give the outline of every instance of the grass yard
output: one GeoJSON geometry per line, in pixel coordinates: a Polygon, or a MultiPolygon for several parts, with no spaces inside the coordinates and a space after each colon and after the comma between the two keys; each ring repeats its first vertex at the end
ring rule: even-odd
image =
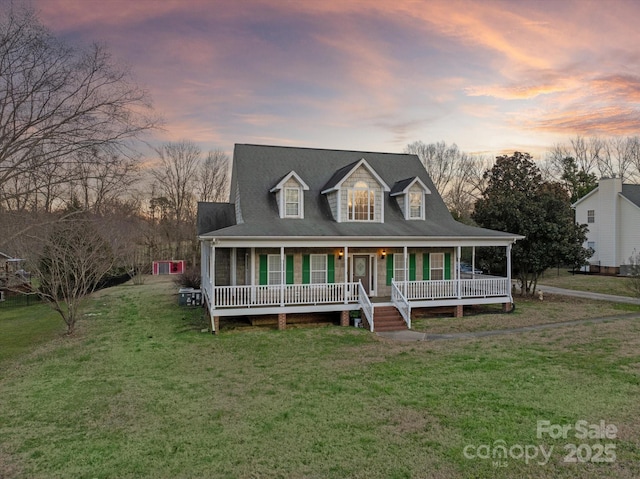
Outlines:
{"type": "Polygon", "coordinates": [[[539,279],[539,285],[545,285],[575,290],[617,295],[622,296],[634,296],[629,287],[630,278],[600,275],[573,274],[565,268],[558,269],[548,269],[539,279]]]}
{"type": "MultiPolygon", "coordinates": [[[[141,286],[123,285],[95,294],[74,337],[57,339],[4,358],[0,363],[0,477],[170,478],[526,478],[640,478],[640,319],[629,319],[521,334],[472,340],[399,343],[381,339],[361,329],[335,327],[227,332],[215,337],[202,333],[201,310],[178,308],[173,283],[150,281],[141,286]],[[540,419],[555,425],[573,425],[580,419],[596,425],[602,420],[617,427],[615,439],[578,439],[572,429],[566,438],[537,437],[536,425],[540,419]],[[564,462],[565,455],[586,459],[606,457],[597,452],[607,444],[612,463],[564,462]],[[537,453],[542,445],[545,451],[553,450],[547,463],[541,456],[526,460],[519,452],[537,453]],[[512,453],[500,460],[501,445],[512,453]],[[577,455],[572,456],[570,443],[576,445],[577,455]]],[[[518,307],[522,316],[541,306],[534,302],[518,307]]],[[[585,314],[595,303],[576,304],[585,314]]]]}
{"type": "Polygon", "coordinates": [[[66,326],[61,317],[45,304],[40,303],[35,305],[25,306],[7,307],[3,305],[0,309],[0,365],[7,359],[16,357],[33,349],[36,345],[50,341],[66,331],[66,326]]]}

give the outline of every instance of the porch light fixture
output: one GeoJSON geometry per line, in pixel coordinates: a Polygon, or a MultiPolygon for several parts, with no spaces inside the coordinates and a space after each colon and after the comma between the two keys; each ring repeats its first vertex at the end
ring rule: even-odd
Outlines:
{"type": "Polygon", "coordinates": [[[344,252],[341,248],[341,250],[339,250],[338,255],[339,260],[342,260],[343,258],[344,252]]]}
{"type": "Polygon", "coordinates": [[[386,257],[386,251],[384,248],[381,252],[381,259],[385,259],[386,257]]]}

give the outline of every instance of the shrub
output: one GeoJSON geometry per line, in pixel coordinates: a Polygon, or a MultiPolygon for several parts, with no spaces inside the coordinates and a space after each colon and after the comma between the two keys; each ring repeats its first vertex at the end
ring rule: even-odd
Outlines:
{"type": "Polygon", "coordinates": [[[177,286],[188,288],[200,289],[201,285],[201,273],[199,267],[188,267],[183,274],[175,277],[174,282],[177,286]]]}

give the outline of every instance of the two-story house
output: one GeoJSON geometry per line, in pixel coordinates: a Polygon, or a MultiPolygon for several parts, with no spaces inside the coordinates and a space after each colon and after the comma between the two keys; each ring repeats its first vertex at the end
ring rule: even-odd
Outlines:
{"type": "Polygon", "coordinates": [[[598,187],[574,203],[576,221],[581,224],[587,224],[588,228],[587,239],[584,246],[593,249],[594,253],[589,260],[589,271],[610,274],[626,274],[630,256],[640,253],[640,185],[624,184],[621,177],[599,179],[598,187]]]}
{"type": "Polygon", "coordinates": [[[505,277],[466,274],[459,271],[462,248],[490,247],[505,247],[509,273],[511,245],[522,236],[464,225],[453,219],[418,157],[414,155],[238,144],[234,151],[229,203],[200,203],[198,210],[198,232],[201,245],[202,290],[213,333],[218,331],[218,319],[225,316],[278,315],[278,326],[284,329],[288,316],[316,312],[336,312],[342,325],[349,325],[349,311],[362,310],[364,323],[373,331],[380,329],[382,318],[392,312],[404,319],[404,327],[411,327],[411,309],[448,306],[460,317],[464,305],[496,303],[510,309],[512,302],[510,273],[505,277]]]}

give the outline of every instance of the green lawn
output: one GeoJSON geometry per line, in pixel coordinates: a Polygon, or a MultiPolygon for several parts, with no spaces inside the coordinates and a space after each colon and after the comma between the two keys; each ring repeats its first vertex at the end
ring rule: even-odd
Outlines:
{"type": "Polygon", "coordinates": [[[626,296],[634,296],[629,287],[630,279],[622,277],[599,275],[573,274],[565,268],[548,270],[540,277],[539,284],[575,290],[617,295],[626,296]]]}
{"type": "Polygon", "coordinates": [[[54,338],[58,337],[66,331],[66,327],[61,317],[45,304],[34,304],[36,305],[8,307],[4,305],[0,308],[0,365],[5,360],[18,356],[32,350],[35,345],[49,341],[54,338]]]}
{"type": "Polygon", "coordinates": [[[175,478],[455,478],[528,477],[635,478],[640,476],[640,320],[625,319],[605,323],[475,340],[401,343],[381,339],[361,329],[334,327],[228,332],[216,337],[203,333],[199,310],[178,308],[173,284],[149,282],[142,286],[123,285],[101,292],[91,302],[75,336],[36,347],[0,362],[0,477],[175,478]],[[573,431],[566,439],[535,436],[539,419],[558,425],[604,421],[617,427],[616,439],[577,439],[573,431]],[[531,461],[518,457],[492,464],[492,459],[466,458],[464,452],[482,455],[487,447],[497,452],[502,444],[518,456],[520,449],[554,448],[549,463],[540,466],[542,455],[531,461]],[[615,462],[565,464],[567,444],[581,445],[581,457],[598,450],[598,443],[614,445],[615,462]]]}

